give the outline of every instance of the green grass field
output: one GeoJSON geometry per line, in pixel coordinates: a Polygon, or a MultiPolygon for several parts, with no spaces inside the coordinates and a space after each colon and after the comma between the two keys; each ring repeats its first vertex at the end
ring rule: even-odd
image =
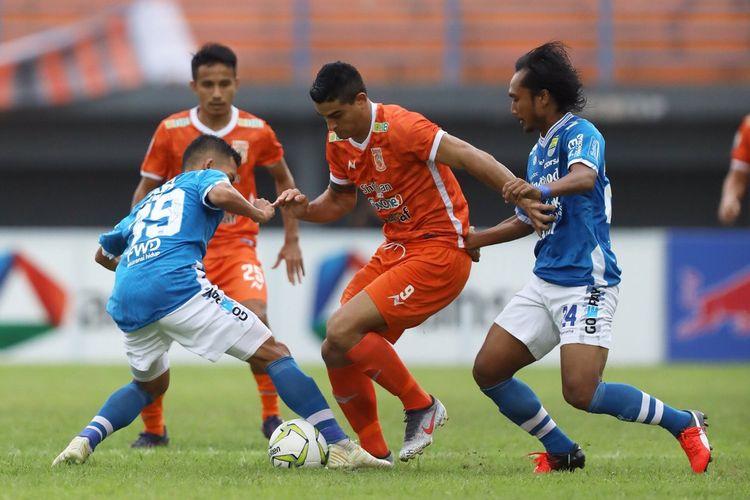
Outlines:
{"type": "MultiPolygon", "coordinates": [[[[677,441],[661,428],[624,422],[602,415],[589,415],[566,406],[561,396],[557,369],[526,369],[520,376],[535,389],[555,421],[587,451],[587,465],[583,471],[535,476],[526,453],[541,449],[537,441],[507,421],[473,384],[469,368],[418,368],[413,371],[426,389],[440,396],[449,411],[450,421],[436,433],[435,442],[420,459],[385,471],[276,470],[266,459],[267,443],[259,431],[259,404],[254,384],[245,367],[238,365],[172,367],[172,385],[166,400],[167,420],[172,440],[168,448],[148,451],[131,450],[128,445],[142,428],[138,421],[102,443],[87,464],[51,469],[51,461],[98,410],[107,395],[129,380],[127,367],[58,366],[0,366],[0,498],[440,498],[444,497],[561,498],[750,498],[750,454],[747,424],[750,413],[750,365],[684,365],[653,368],[607,369],[606,380],[631,383],[677,407],[700,408],[710,416],[709,437],[714,448],[714,461],[705,475],[694,475],[677,441]]],[[[381,419],[390,445],[397,453],[403,433],[402,414],[396,398],[381,392],[379,396],[381,419]]],[[[330,388],[322,368],[309,369],[330,401],[330,388]]]]}

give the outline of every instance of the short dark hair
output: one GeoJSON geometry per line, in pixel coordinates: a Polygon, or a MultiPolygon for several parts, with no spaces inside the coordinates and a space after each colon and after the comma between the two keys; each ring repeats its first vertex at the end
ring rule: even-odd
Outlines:
{"type": "Polygon", "coordinates": [[[538,95],[544,88],[552,95],[560,112],[581,111],[587,102],[583,94],[583,85],[577,71],[572,65],[565,47],[560,41],[552,41],[544,44],[530,51],[518,59],[515,66],[515,71],[527,70],[520,84],[529,89],[533,95],[538,95]]]}
{"type": "Polygon", "coordinates": [[[217,154],[233,159],[238,168],[241,163],[242,159],[240,154],[221,138],[212,135],[204,134],[193,140],[183,153],[182,166],[183,171],[193,162],[197,162],[202,155],[217,154]]]}
{"type": "Polygon", "coordinates": [[[222,64],[231,68],[236,76],[237,66],[237,56],[229,47],[216,43],[207,43],[200,48],[198,52],[193,55],[191,63],[192,77],[195,81],[198,73],[198,68],[203,65],[222,64]]]}
{"type": "Polygon", "coordinates": [[[340,61],[328,63],[321,67],[310,89],[309,93],[313,101],[319,104],[325,102],[329,102],[338,100],[346,104],[350,104],[354,102],[356,96],[362,92],[366,92],[366,88],[362,78],[358,71],[353,65],[340,61]]]}

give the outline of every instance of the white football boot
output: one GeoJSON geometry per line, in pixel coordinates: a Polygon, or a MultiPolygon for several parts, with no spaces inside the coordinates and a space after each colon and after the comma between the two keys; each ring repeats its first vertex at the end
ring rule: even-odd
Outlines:
{"type": "Polygon", "coordinates": [[[74,464],[83,464],[93,452],[87,437],[76,436],[62,452],[55,459],[52,464],[53,467],[61,463],[74,464]]]}
{"type": "Polygon", "coordinates": [[[347,440],[344,445],[344,442],[334,443],[329,445],[329,453],[327,467],[331,469],[342,468],[390,468],[393,464],[387,460],[375,458],[358,444],[351,440],[347,440]]]}

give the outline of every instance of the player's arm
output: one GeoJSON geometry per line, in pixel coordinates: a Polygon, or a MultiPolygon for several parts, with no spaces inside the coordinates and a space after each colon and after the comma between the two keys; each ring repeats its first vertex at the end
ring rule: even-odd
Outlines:
{"type": "Polygon", "coordinates": [[[103,250],[101,246],[97,250],[95,257],[95,261],[103,267],[111,271],[115,271],[120,260],[120,256],[112,257],[105,255],[103,250]]]}
{"type": "Polygon", "coordinates": [[[534,232],[534,228],[530,225],[522,221],[515,215],[513,215],[496,226],[475,232],[470,232],[465,238],[465,243],[467,250],[475,249],[490,245],[512,241],[526,236],[534,232]]]}
{"type": "Polygon", "coordinates": [[[310,202],[305,195],[295,188],[283,192],[274,203],[275,206],[288,207],[294,217],[310,222],[325,223],[337,220],[349,213],[355,208],[357,196],[356,187],[352,184],[343,185],[331,182],[326,190],[314,200],[310,202]]]}
{"type": "Polygon", "coordinates": [[[597,171],[583,163],[578,162],[571,165],[568,174],[553,182],[546,184],[541,187],[535,187],[523,180],[517,179],[507,183],[503,188],[503,195],[506,201],[516,203],[519,199],[526,198],[548,198],[585,193],[594,189],[598,175],[597,171]]]}
{"type": "MultiPolygon", "coordinates": [[[[299,244],[299,227],[298,220],[285,209],[281,209],[281,213],[284,229],[284,243],[277,256],[277,260],[271,269],[274,269],[278,267],[283,259],[286,264],[286,268],[289,282],[293,284],[300,283],[305,273],[302,253],[299,244]]],[[[290,170],[283,156],[280,161],[266,168],[274,180],[277,197],[286,190],[295,188],[294,180],[290,170]]]]}
{"type": "Polygon", "coordinates": [[[151,191],[156,188],[162,185],[164,181],[155,179],[148,177],[142,176],[141,179],[134,192],[131,204],[131,208],[135,206],[139,202],[151,191]]]}
{"type": "Polygon", "coordinates": [[[268,222],[274,216],[274,208],[269,202],[263,199],[257,199],[254,204],[250,202],[230,184],[227,182],[220,182],[212,187],[206,196],[207,200],[213,205],[226,211],[242,216],[247,217],[257,222],[262,223],[268,222]]]}
{"type": "Polygon", "coordinates": [[[731,168],[724,179],[720,204],[718,212],[718,217],[720,222],[725,225],[730,225],[735,223],[741,212],[741,206],[742,200],[746,193],[748,188],[748,183],[750,176],[750,169],[746,170],[743,169],[731,168]]]}
{"type": "MultiPolygon", "coordinates": [[[[517,179],[513,173],[491,155],[458,138],[446,133],[442,137],[435,158],[437,162],[446,164],[452,167],[465,170],[484,183],[499,192],[503,192],[503,187],[508,183],[517,179]]],[[[545,213],[554,210],[554,206],[543,204],[538,196],[533,197],[519,197],[516,203],[528,214],[534,228],[538,231],[546,230],[554,220],[554,216],[545,213]]]]}

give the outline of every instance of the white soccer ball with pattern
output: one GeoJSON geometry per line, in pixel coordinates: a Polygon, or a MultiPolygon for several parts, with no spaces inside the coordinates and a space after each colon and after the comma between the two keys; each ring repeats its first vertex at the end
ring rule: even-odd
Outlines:
{"type": "Polygon", "coordinates": [[[303,419],[293,419],[282,423],[274,432],[270,438],[269,443],[268,454],[271,464],[276,467],[285,468],[310,467],[323,467],[327,463],[328,455],[328,446],[326,440],[313,425],[303,419]]]}

